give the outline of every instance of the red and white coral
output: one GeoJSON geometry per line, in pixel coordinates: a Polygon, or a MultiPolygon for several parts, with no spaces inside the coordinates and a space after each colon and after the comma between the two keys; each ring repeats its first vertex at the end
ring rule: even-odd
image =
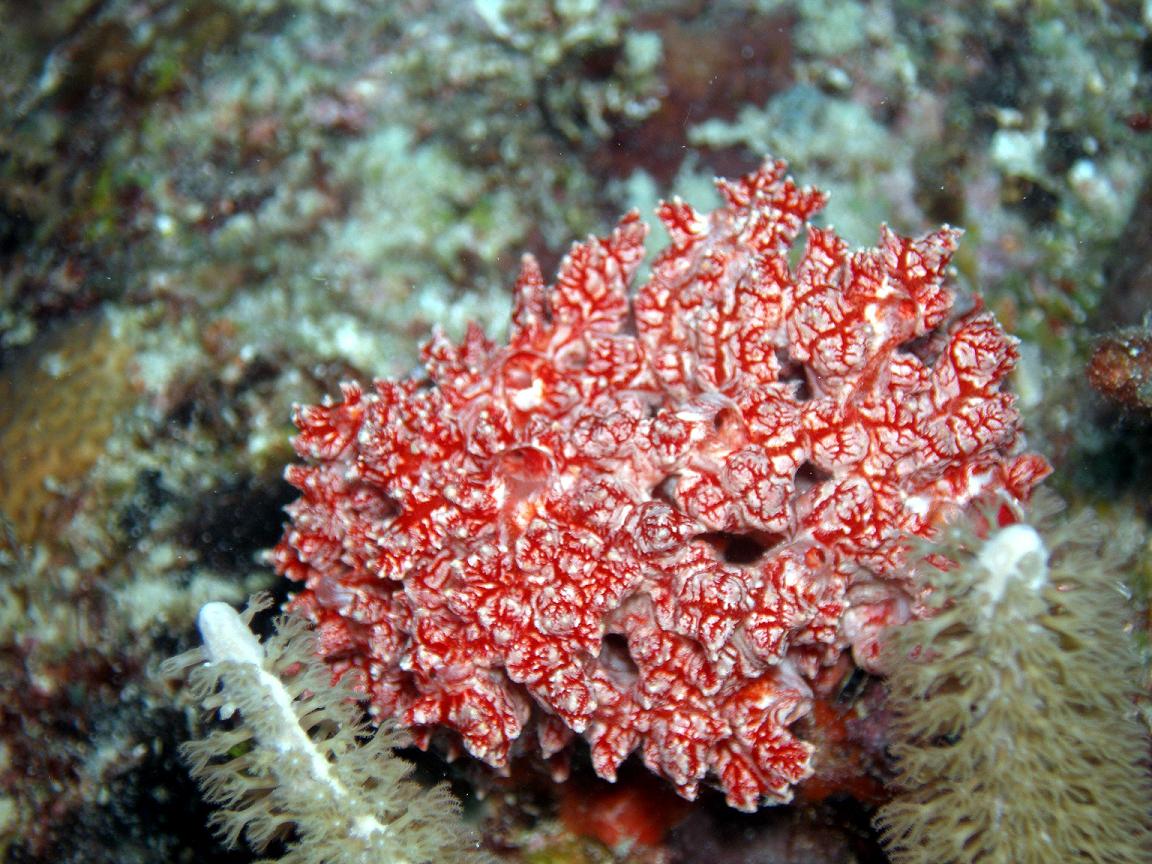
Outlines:
{"type": "Polygon", "coordinates": [[[633,211],[607,236],[574,245],[549,288],[531,255],[523,260],[507,345],[493,344],[473,325],[459,346],[436,334],[423,350],[426,379],[376,382],[372,393],[344,384],[342,402],[298,409],[296,449],[305,461],[286,476],[302,493],[274,559],[280,572],[305,584],[293,605],[318,623],[321,651],[337,674],[358,675],[375,711],[398,718],[423,745],[436,729],[453,730],[473,755],[502,767],[528,726],[545,755],[559,753],[577,733],[587,738],[596,771],[608,779],[633,750],[689,799],[711,778],[740,810],[789,800],[793,784],[810,774],[811,747],[788,728],[810,710],[813,677],[849,647],[865,667],[875,661],[878,631],[910,614],[901,582],[905,534],[927,536],[943,513],[990,494],[1023,498],[1049,469],[1037,455],[1017,455],[1019,416],[999,385],[1017,360],[1013,341],[979,305],[958,316],[944,276],[959,233],[948,227],[914,240],[883,230],[878,248],[852,252],[830,231],[809,227],[806,249],[794,268],[787,261],[793,241],[826,197],[793,184],[781,162],[769,162],[742,180],[718,182],[725,206],[707,215],[676,199],[658,210],[672,238],[644,283],[630,296],[647,229],[633,211]]]}

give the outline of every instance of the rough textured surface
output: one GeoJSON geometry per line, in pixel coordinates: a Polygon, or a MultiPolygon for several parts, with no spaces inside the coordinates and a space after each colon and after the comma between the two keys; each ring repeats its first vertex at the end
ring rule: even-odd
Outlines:
{"type": "Polygon", "coordinates": [[[789,248],[825,197],[790,181],[783,163],[767,161],[757,173],[718,184],[725,206],[707,215],[676,199],[658,209],[672,240],[632,298],[628,292],[641,261],[646,226],[631,212],[610,236],[574,245],[549,288],[531,256],[523,260],[508,345],[496,346],[474,327],[458,347],[438,334],[423,349],[428,378],[377,382],[372,393],[345,384],[342,402],[299,409],[297,451],[308,463],[290,468],[287,477],[303,494],[274,556],[279,571],[306,584],[294,605],[320,624],[320,648],[338,675],[356,674],[380,715],[396,716],[424,742],[437,726],[455,730],[471,753],[499,767],[529,725],[546,755],[555,754],[576,732],[588,738],[596,771],[609,779],[633,749],[689,799],[712,776],[740,810],[791,799],[791,786],[808,774],[811,748],[788,730],[810,707],[811,679],[849,647],[866,668],[875,662],[879,629],[911,614],[901,583],[904,533],[927,536],[940,515],[986,495],[1025,496],[1049,468],[1039,456],[1018,454],[1018,414],[999,384],[1015,363],[1015,343],[977,303],[959,315],[944,280],[958,233],[948,227],[914,240],[883,229],[879,247],[851,253],[831,231],[812,228],[797,266],[788,265],[789,248]]]}

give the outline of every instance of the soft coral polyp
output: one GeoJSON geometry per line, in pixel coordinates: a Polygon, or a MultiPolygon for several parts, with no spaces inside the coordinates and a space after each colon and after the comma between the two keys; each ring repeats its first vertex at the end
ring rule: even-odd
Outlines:
{"type": "Polygon", "coordinates": [[[337,675],[356,675],[377,714],[397,717],[424,744],[436,730],[451,730],[472,755],[503,768],[528,727],[547,757],[560,752],[576,733],[588,739],[595,771],[608,779],[634,750],[686,798],[713,781],[740,810],[790,800],[793,785],[809,774],[812,748],[789,729],[812,709],[812,681],[848,649],[866,668],[876,662],[878,633],[910,615],[904,536],[929,536],[939,519],[979,498],[1024,498],[1049,469],[1041,457],[1021,453],[1018,413],[1000,385],[1016,361],[1015,342],[978,303],[958,315],[945,276],[959,233],[947,227],[913,240],[883,229],[878,247],[852,252],[830,231],[809,227],[806,248],[793,268],[788,251],[825,196],[795,185],[780,162],[769,161],[746,178],[718,183],[725,204],[707,215],[676,199],[657,211],[671,237],[642,286],[632,289],[648,228],[630,212],[610,235],[573,245],[551,287],[528,255],[516,285],[509,342],[496,346],[473,326],[458,346],[437,333],[423,350],[426,379],[344,386],[342,401],[298,409],[296,449],[305,463],[288,469],[288,479],[302,492],[274,558],[280,571],[304,585],[293,604],[318,624],[321,650],[337,675]]]}

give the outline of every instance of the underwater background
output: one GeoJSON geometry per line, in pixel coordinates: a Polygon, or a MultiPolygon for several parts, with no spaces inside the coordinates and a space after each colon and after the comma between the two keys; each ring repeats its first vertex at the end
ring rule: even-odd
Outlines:
{"type": "MultiPolygon", "coordinates": [[[[177,752],[203,718],[160,662],[194,644],[196,611],[211,599],[241,605],[255,591],[290,592],[264,559],[284,528],[293,403],[318,403],[346,381],[411,375],[433,326],[459,340],[471,320],[501,340],[522,252],[533,252],[550,275],[573,241],[609,230],[620,213],[678,195],[706,210],[718,202],[712,178],[747,174],[769,153],[832,197],[818,220],[857,246],[875,244],[881,223],[914,236],[946,223],[965,230],[953,263],[958,287],[976,293],[1022,344],[1012,381],[1029,446],[1055,467],[1045,485],[1074,511],[1089,507],[1111,541],[1108,581],[1125,585],[1142,735],[1152,722],[1149,586],[1152,579],[1152,122],[1152,2],[1087,0],[790,0],[359,2],[355,0],[90,0],[49,4],[4,0],[0,13],[0,854],[9,862],[248,862],[261,856],[225,845],[207,826],[212,811],[177,752]]],[[[852,725],[829,718],[825,743],[844,767],[836,780],[786,806],[740,815],[711,792],[687,804],[636,765],[613,787],[575,760],[572,780],[558,785],[528,759],[500,778],[479,765],[406,750],[424,780],[448,779],[487,849],[501,860],[531,862],[886,862],[872,819],[894,771],[885,756],[884,681],[860,674],[843,683],[852,725]]]]}

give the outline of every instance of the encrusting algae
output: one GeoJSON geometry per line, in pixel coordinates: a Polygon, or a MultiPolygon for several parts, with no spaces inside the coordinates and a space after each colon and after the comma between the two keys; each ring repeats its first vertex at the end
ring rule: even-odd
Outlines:
{"type": "Polygon", "coordinates": [[[79,316],[41,338],[0,371],[0,513],[8,522],[19,543],[30,544],[47,537],[51,520],[61,501],[61,492],[82,481],[102,454],[118,418],[137,398],[127,374],[132,357],[129,343],[117,338],[114,326],[102,315],[79,316]]]}

